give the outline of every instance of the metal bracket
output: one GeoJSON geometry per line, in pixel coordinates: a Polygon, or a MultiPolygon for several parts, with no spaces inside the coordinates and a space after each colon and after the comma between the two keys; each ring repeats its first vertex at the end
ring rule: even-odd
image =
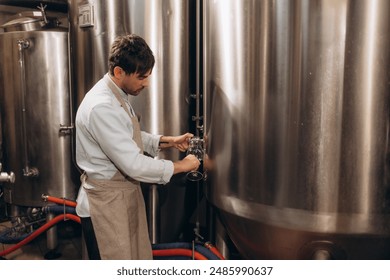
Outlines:
{"type": "Polygon", "coordinates": [[[59,133],[61,134],[68,135],[72,134],[73,128],[74,130],[74,125],[67,126],[67,125],[60,124],[59,133]]]}

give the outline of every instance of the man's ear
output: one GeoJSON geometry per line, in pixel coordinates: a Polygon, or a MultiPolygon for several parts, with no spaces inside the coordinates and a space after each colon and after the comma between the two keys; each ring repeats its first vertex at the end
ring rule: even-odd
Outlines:
{"type": "Polygon", "coordinates": [[[125,74],[125,70],[124,72],[123,69],[121,67],[117,66],[115,66],[114,69],[114,77],[118,79],[122,78],[125,74]]]}

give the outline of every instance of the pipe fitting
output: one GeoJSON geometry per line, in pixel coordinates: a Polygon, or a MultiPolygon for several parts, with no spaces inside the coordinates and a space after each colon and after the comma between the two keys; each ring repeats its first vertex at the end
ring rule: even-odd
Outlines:
{"type": "Polygon", "coordinates": [[[23,170],[23,175],[26,177],[37,177],[39,176],[39,172],[38,168],[34,167],[25,166],[27,167],[24,169],[23,170]]]}
{"type": "MultiPolygon", "coordinates": [[[[5,182],[14,183],[15,181],[15,174],[12,172],[9,173],[9,174],[6,172],[1,172],[0,175],[0,182],[5,182]]],[[[0,171],[2,171],[2,163],[0,163],[0,171]]]]}
{"type": "Polygon", "coordinates": [[[25,39],[21,39],[16,43],[18,43],[19,51],[23,51],[21,50],[25,49],[29,48],[30,44],[29,40],[25,39]]]}
{"type": "Polygon", "coordinates": [[[1,172],[0,175],[0,182],[4,182],[15,183],[15,174],[12,172],[9,173],[9,174],[6,172],[1,172]]]}

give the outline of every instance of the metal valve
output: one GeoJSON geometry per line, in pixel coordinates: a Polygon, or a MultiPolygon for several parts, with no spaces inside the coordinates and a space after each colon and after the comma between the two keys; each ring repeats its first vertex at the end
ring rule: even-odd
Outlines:
{"type": "MultiPolygon", "coordinates": [[[[0,182],[7,182],[14,183],[15,181],[15,174],[12,172],[9,173],[9,174],[6,172],[1,172],[0,175],[0,182]]],[[[0,162],[0,172],[2,169],[2,165],[0,162]]]]}

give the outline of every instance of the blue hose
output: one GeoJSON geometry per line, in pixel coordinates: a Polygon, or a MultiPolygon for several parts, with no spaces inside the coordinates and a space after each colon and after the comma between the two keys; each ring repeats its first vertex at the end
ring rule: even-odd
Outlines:
{"type": "MultiPolygon", "coordinates": [[[[153,250],[172,249],[190,249],[194,248],[192,243],[182,242],[177,242],[175,243],[170,243],[152,244],[152,248],[153,250]]],[[[221,259],[208,249],[203,246],[204,245],[199,244],[195,244],[194,249],[199,253],[205,257],[210,260],[219,260],[221,259]]]]}
{"type": "Polygon", "coordinates": [[[49,205],[43,208],[42,209],[44,213],[60,214],[64,214],[64,212],[68,214],[72,214],[77,215],[74,207],[67,206],[61,205],[49,205]]]}

